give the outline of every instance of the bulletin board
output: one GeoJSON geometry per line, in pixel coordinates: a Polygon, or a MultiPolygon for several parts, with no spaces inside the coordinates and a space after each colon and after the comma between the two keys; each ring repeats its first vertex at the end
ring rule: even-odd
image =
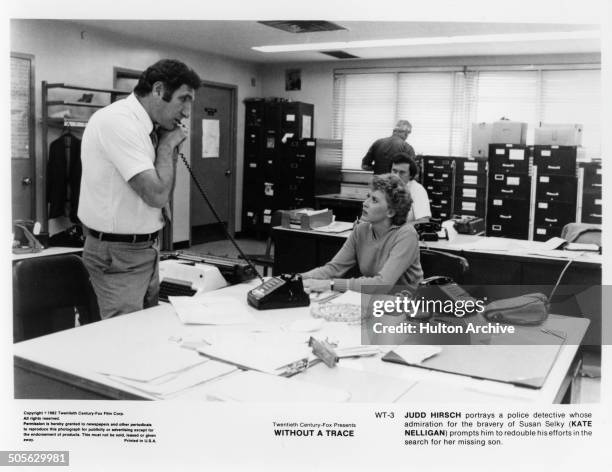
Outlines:
{"type": "Polygon", "coordinates": [[[31,155],[33,135],[34,110],[33,101],[33,62],[31,56],[14,53],[11,56],[11,159],[29,159],[31,155]]]}

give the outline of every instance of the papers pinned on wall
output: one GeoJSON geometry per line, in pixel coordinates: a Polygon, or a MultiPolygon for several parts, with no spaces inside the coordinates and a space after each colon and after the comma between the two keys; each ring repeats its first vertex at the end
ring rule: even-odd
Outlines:
{"type": "Polygon", "coordinates": [[[213,119],[202,119],[202,158],[219,158],[219,151],[220,135],[219,120],[213,119]]]}

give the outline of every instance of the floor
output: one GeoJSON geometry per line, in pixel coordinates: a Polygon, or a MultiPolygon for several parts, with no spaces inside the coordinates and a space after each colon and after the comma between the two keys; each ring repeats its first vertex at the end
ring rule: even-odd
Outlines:
{"type": "MultiPolygon", "coordinates": [[[[573,394],[573,403],[598,403],[600,400],[601,368],[600,356],[588,352],[583,354],[583,367],[581,371],[581,375],[575,380],[573,394]]],[[[187,251],[205,254],[237,258],[239,253],[229,240],[221,240],[195,245],[187,251]]],[[[266,246],[266,241],[246,238],[236,240],[245,254],[264,254],[266,246]]],[[[263,273],[261,266],[256,267],[263,273]]]]}

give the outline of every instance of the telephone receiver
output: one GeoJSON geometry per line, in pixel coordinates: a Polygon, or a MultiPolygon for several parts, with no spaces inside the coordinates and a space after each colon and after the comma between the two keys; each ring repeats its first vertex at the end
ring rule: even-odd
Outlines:
{"type": "Polygon", "coordinates": [[[252,306],[259,310],[295,307],[309,306],[310,302],[309,295],[305,293],[301,276],[298,274],[282,274],[279,276],[273,277],[264,282],[257,287],[249,291],[247,295],[247,302],[252,306]]]}
{"type": "MultiPolygon", "coordinates": [[[[417,297],[422,297],[426,300],[439,300],[443,302],[447,300],[456,301],[463,300],[461,301],[476,300],[462,287],[454,282],[452,278],[445,276],[433,276],[425,279],[421,282],[417,292],[417,297]]],[[[443,313],[441,314],[433,314],[441,316],[452,315],[451,313],[443,313]]]]}

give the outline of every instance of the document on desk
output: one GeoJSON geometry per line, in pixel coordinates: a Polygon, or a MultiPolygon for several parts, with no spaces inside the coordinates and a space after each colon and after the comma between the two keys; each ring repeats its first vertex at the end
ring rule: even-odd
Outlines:
{"type": "Polygon", "coordinates": [[[246,337],[237,337],[233,343],[216,343],[210,346],[205,346],[198,348],[198,352],[212,359],[222,361],[243,368],[278,375],[284,374],[289,366],[308,362],[312,357],[311,349],[305,342],[300,344],[292,343],[262,343],[246,337]]]}
{"type": "Polygon", "coordinates": [[[150,394],[163,398],[199,384],[221,377],[237,370],[234,366],[224,363],[211,360],[205,360],[194,366],[191,366],[181,371],[170,373],[149,381],[138,381],[112,375],[108,377],[115,381],[150,394]]]}
{"type": "Polygon", "coordinates": [[[201,363],[202,359],[196,352],[182,348],[177,344],[165,341],[157,343],[150,342],[142,343],[135,342],[129,345],[121,346],[114,346],[112,355],[105,354],[96,359],[96,371],[100,373],[143,382],[151,381],[162,376],[177,372],[201,363]]]}
{"type": "Polygon", "coordinates": [[[328,233],[339,233],[347,231],[352,230],[354,224],[353,222],[335,221],[328,225],[315,228],[316,231],[328,233]]]}
{"type": "Polygon", "coordinates": [[[287,402],[344,402],[350,399],[350,393],[344,389],[328,387],[309,382],[302,381],[295,377],[290,378],[280,377],[256,371],[245,371],[225,377],[215,382],[207,392],[207,398],[214,400],[244,402],[266,402],[270,403],[287,402]]]}
{"type": "Polygon", "coordinates": [[[254,323],[255,319],[249,312],[245,304],[231,297],[221,296],[211,293],[207,293],[199,296],[189,297],[178,297],[170,296],[169,300],[181,321],[185,324],[229,325],[234,324],[243,324],[254,323]]]}

